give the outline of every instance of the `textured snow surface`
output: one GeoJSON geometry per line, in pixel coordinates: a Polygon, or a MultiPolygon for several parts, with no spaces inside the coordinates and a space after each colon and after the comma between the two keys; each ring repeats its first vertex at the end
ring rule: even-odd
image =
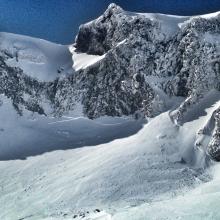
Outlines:
{"type": "Polygon", "coordinates": [[[160,219],[172,220],[176,219],[193,220],[216,220],[220,219],[219,207],[220,201],[220,192],[219,188],[220,180],[220,171],[219,173],[220,166],[215,164],[212,168],[207,171],[214,177],[212,181],[205,183],[194,189],[182,196],[177,196],[176,198],[155,202],[142,205],[138,207],[126,208],[120,212],[113,216],[113,220],[128,220],[126,219],[139,220],[147,219],[151,220],[160,219]]]}
{"type": "MultiPolygon", "coordinates": [[[[172,211],[177,219],[186,216],[190,219],[194,216],[211,217],[218,219],[218,213],[214,211],[209,213],[210,203],[204,203],[204,197],[212,201],[213,196],[218,200],[218,193],[214,196],[211,190],[218,191],[217,187],[209,188],[219,184],[219,179],[214,168],[204,172],[205,160],[203,150],[195,147],[196,134],[208,119],[219,104],[214,97],[208,106],[202,104],[196,108],[201,107],[201,113],[186,122],[183,126],[179,127],[172,123],[168,111],[151,120],[140,129],[142,121],[136,122],[129,118],[102,118],[98,120],[92,121],[74,115],[62,120],[39,118],[27,114],[20,119],[16,118],[14,110],[7,103],[8,99],[1,97],[3,104],[0,108],[1,122],[5,117],[5,123],[1,124],[1,136],[10,135],[7,140],[18,143],[25,140],[31,140],[28,145],[30,156],[24,160],[9,160],[0,162],[0,205],[0,219],[8,220],[15,219],[70,219],[74,217],[78,219],[146,219],[143,217],[148,215],[148,219],[163,219],[162,216],[167,216],[167,219],[174,219],[169,215],[172,211]],[[67,142],[75,137],[69,150],[62,149],[50,152],[51,148],[42,155],[37,155],[36,148],[41,148],[42,144],[41,140],[46,140],[45,135],[50,138],[48,144],[54,144],[63,136],[67,142]],[[111,137],[112,141],[108,143],[102,141],[100,145],[87,146],[83,141],[88,139],[92,140],[107,137],[111,127],[118,133],[123,131],[127,133],[124,138],[114,139],[115,134],[111,137]],[[137,123],[140,127],[131,133],[130,128],[137,125],[137,123]],[[193,201],[195,197],[195,202],[192,206],[187,203],[189,199],[193,201]],[[193,215],[185,214],[187,210],[192,211],[193,215]],[[97,209],[104,210],[99,213],[92,212],[97,209]],[[203,204],[203,208],[198,209],[199,204],[203,204]],[[213,176],[213,181],[206,183],[213,176]],[[22,138],[22,134],[29,136],[22,138]],[[76,145],[81,141],[80,147],[76,145]],[[50,127],[51,123],[56,127],[50,127]],[[156,211],[159,207],[160,212],[156,211]]],[[[18,158],[19,154],[6,143],[1,145],[1,155],[14,155],[18,158]]],[[[219,93],[214,92],[205,98],[206,102],[215,96],[219,97],[219,93]]],[[[17,152],[28,152],[21,145],[17,152]]],[[[59,143],[60,147],[65,145],[65,141],[59,143]]]]}
{"type": "Polygon", "coordinates": [[[5,50],[13,56],[13,57],[7,60],[7,65],[15,67],[19,67],[23,70],[25,74],[29,75],[43,81],[49,81],[54,79],[61,73],[65,74],[69,74],[73,72],[72,67],[72,61],[68,46],[56,44],[44,40],[13,34],[0,32],[0,49],[5,50]]]}

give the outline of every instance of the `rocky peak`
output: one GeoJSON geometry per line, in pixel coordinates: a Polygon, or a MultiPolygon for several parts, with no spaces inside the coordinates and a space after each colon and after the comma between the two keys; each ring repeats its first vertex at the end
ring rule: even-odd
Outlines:
{"type": "Polygon", "coordinates": [[[138,111],[142,111],[146,116],[152,116],[161,111],[163,100],[161,92],[168,96],[181,96],[186,98],[186,102],[180,106],[178,113],[175,117],[180,122],[181,118],[189,104],[194,102],[210,90],[219,88],[219,68],[215,68],[219,62],[219,41],[213,40],[220,32],[219,24],[218,20],[220,16],[186,18],[172,17],[164,15],[141,14],[126,12],[116,5],[112,4],[101,17],[80,27],[78,36],[75,43],[76,51],[91,54],[101,55],[105,54],[105,58],[84,70],[80,70],[80,74],[84,76],[82,81],[87,81],[89,75],[93,82],[99,82],[99,85],[89,82],[88,88],[85,93],[83,102],[89,117],[97,117],[100,115],[114,115],[133,114],[138,111]],[[92,93],[96,94],[92,100],[88,99],[92,93]],[[158,99],[160,104],[159,111],[157,103],[158,99]],[[143,79],[141,85],[138,79],[143,79]],[[213,67],[213,60],[215,60],[215,67],[213,67]],[[97,110],[93,108],[95,102],[97,110]],[[160,78],[159,82],[156,78],[160,78]]]}
{"type": "Polygon", "coordinates": [[[103,17],[111,17],[112,15],[116,15],[120,13],[124,12],[124,11],[121,7],[114,3],[111,3],[108,7],[106,11],[104,12],[103,17]]]}
{"type": "Polygon", "coordinates": [[[156,29],[160,29],[159,28],[158,22],[150,19],[145,16],[137,14],[128,13],[124,11],[118,6],[112,3],[102,16],[95,20],[80,26],[78,34],[75,43],[76,51],[95,55],[103,55],[116,46],[122,41],[129,37],[133,37],[154,38],[153,33],[156,29]]]}
{"type": "Polygon", "coordinates": [[[95,20],[80,26],[78,36],[77,34],[75,45],[77,51],[80,52],[97,55],[102,55],[111,49],[112,43],[110,39],[114,34],[113,32],[115,28],[116,30],[117,24],[119,19],[118,17],[125,11],[114,3],[109,5],[109,6],[102,16],[95,20]]]}

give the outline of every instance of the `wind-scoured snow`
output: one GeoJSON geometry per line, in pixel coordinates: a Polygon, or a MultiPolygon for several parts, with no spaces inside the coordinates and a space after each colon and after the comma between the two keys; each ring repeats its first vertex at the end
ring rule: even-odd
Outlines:
{"type": "Polygon", "coordinates": [[[72,66],[72,61],[70,52],[67,45],[61,45],[49,42],[48,41],[20,35],[0,32],[0,49],[7,52],[11,57],[7,61],[7,65],[14,67],[19,67],[23,70],[25,74],[29,75],[42,81],[50,81],[54,79],[61,74],[67,75],[73,73],[72,66]]]}

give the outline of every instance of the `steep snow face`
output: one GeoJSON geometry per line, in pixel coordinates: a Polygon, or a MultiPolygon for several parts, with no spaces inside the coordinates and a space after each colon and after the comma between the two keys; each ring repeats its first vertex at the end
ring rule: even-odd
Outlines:
{"type": "Polygon", "coordinates": [[[85,57],[85,59],[93,58],[91,65],[84,65],[78,69],[79,79],[83,85],[84,93],[82,101],[84,106],[84,110],[90,118],[94,118],[104,115],[116,115],[116,116],[142,113],[146,116],[151,117],[166,110],[167,103],[164,100],[164,96],[181,96],[185,98],[184,102],[180,107],[175,120],[181,123],[181,118],[188,105],[192,104],[202,97],[206,93],[213,89],[219,90],[220,74],[220,63],[219,59],[220,49],[220,30],[219,21],[220,17],[217,13],[205,16],[185,17],[157,14],[144,14],[128,12],[125,11],[115,4],[111,4],[102,16],[93,21],[80,26],[74,47],[73,57],[85,57]]]}
{"type": "Polygon", "coordinates": [[[76,71],[80,70],[81,69],[85,69],[90,66],[95,64],[100,61],[105,57],[105,53],[104,55],[90,55],[86,53],[78,53],[76,52],[76,48],[74,46],[70,46],[69,49],[72,54],[73,65],[73,69],[76,71]]]}
{"type": "Polygon", "coordinates": [[[6,52],[9,56],[6,63],[10,66],[14,67],[18,67],[22,69],[24,73],[41,81],[52,81],[61,74],[67,75],[74,73],[71,67],[72,65],[71,55],[67,46],[55,44],[44,40],[13,34],[5,33],[0,32],[0,50],[6,52]]]}

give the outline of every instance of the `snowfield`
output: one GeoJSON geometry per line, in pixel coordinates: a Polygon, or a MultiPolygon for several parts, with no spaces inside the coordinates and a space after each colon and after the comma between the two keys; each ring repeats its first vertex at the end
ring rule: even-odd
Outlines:
{"type": "MultiPolygon", "coordinates": [[[[104,118],[96,121],[89,121],[81,117],[71,117],[59,122],[52,118],[46,120],[37,116],[31,116],[27,114],[20,119],[16,118],[14,110],[7,106],[7,99],[2,97],[3,104],[0,110],[1,122],[7,117],[7,122],[1,125],[1,140],[10,140],[1,145],[1,158],[9,156],[14,154],[15,160],[0,161],[0,219],[8,220],[29,219],[70,219],[74,217],[78,219],[147,219],[163,219],[162,216],[167,219],[173,219],[170,215],[171,210],[177,218],[194,219],[193,216],[205,217],[210,216],[217,220],[218,212],[210,212],[210,203],[204,203],[204,193],[208,200],[214,196],[210,187],[219,183],[218,172],[213,168],[204,172],[206,162],[203,149],[195,148],[196,134],[205,124],[219,104],[215,97],[220,98],[220,93],[213,91],[205,98],[211,104],[207,107],[202,104],[196,107],[202,108],[197,119],[188,121],[181,127],[176,126],[171,120],[168,111],[152,119],[141,128],[142,121],[135,121],[131,119],[104,118]],[[59,143],[60,147],[51,152],[49,143],[56,143],[63,136],[67,140],[59,143]],[[114,135],[109,137],[112,128],[118,133],[124,130],[124,137],[114,140],[114,135]],[[190,208],[186,200],[196,198],[191,215],[184,211],[190,208]],[[12,143],[21,143],[26,140],[30,140],[29,145],[21,145],[17,151],[12,143]],[[87,139],[98,141],[92,146],[88,146],[87,139]],[[47,150],[45,145],[41,145],[49,138],[47,150]],[[204,208],[197,209],[201,202],[204,208]],[[39,150],[44,146],[44,154],[39,150]],[[93,211],[100,209],[101,214],[93,211]],[[86,141],[78,146],[79,141],[86,141]],[[28,158],[21,159],[25,154],[28,158]],[[67,142],[70,148],[65,148],[67,142]],[[50,127],[51,123],[57,128],[50,127]],[[205,183],[214,177],[211,182],[205,183]],[[101,138],[101,143],[97,140],[101,138]],[[160,212],[155,211],[159,208],[160,212]],[[133,127],[133,131],[129,130],[133,127]]],[[[218,192],[218,188],[213,188],[213,190],[218,192]]]]}

